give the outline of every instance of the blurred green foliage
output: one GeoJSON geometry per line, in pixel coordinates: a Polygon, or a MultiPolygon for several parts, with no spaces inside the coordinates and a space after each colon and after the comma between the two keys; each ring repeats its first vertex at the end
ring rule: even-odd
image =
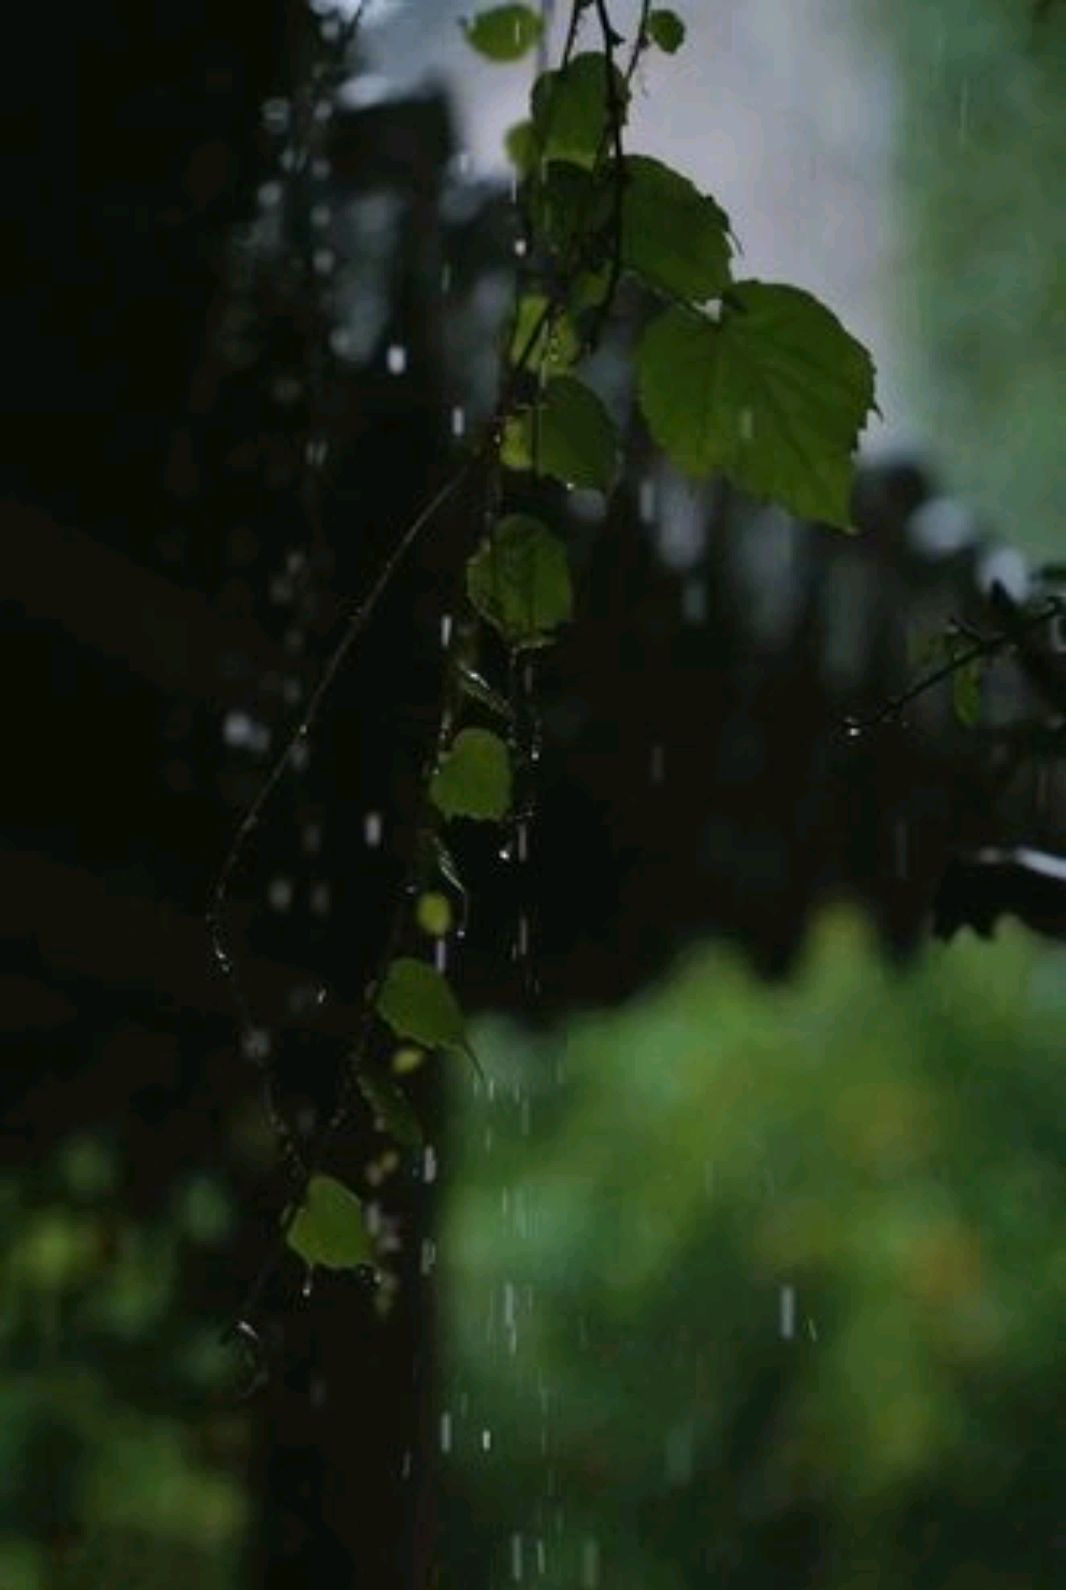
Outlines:
{"type": "Polygon", "coordinates": [[[234,1214],[225,1188],[205,1173],[191,1175],[174,1189],[168,1207],[147,1218],[134,1216],[121,1155],[105,1136],[86,1132],[66,1141],[40,1165],[0,1180],[0,1585],[5,1590],[171,1590],[232,1590],[246,1518],[242,1473],[248,1444],[244,1417],[233,1395],[239,1366],[219,1338],[219,1323],[198,1312],[187,1283],[231,1235],[234,1214]]]}
{"type": "Polygon", "coordinates": [[[440,1435],[447,1485],[444,1590],[512,1584],[682,1590],[701,1585],[831,1590],[1033,1590],[1062,1582],[1054,1567],[1066,1473],[1060,1423],[1066,1258],[1063,1236],[1063,1149],[1066,1144],[1066,957],[1037,950],[1018,933],[931,950],[908,976],[885,968],[855,918],[826,917],[795,980],[768,989],[723,949],[694,953],[662,987],[615,1013],[584,1016],[541,1038],[493,1021],[476,1038],[494,1085],[489,1099],[452,1073],[461,1130],[450,1168],[442,1243],[446,1371],[440,1435]]]}
{"type": "Polygon", "coordinates": [[[998,529],[1036,554],[1059,553],[1066,510],[1066,476],[1060,439],[1066,328],[1066,211],[1060,192],[1066,153],[1066,10],[1058,1],[1040,10],[1026,0],[867,0],[867,11],[884,29],[898,65],[897,162],[900,244],[893,269],[897,312],[910,356],[908,392],[918,423],[936,442],[950,484],[991,517],[998,529]]]}

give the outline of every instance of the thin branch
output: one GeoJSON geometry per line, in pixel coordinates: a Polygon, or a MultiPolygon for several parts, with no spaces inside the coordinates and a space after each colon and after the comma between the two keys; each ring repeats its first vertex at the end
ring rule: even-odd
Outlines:
{"type": "Polygon", "coordinates": [[[1051,597],[1041,610],[1009,629],[990,636],[977,639],[971,646],[920,678],[900,693],[890,698],[875,712],[864,718],[848,717],[844,724],[845,732],[851,736],[865,732],[900,714],[911,702],[950,678],[971,663],[994,656],[1061,615],[1064,610],[1063,601],[1051,597]]]}

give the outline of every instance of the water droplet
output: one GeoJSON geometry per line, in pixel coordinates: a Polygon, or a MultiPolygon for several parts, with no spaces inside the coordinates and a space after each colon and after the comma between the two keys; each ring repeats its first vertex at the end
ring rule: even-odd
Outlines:
{"type": "Polygon", "coordinates": [[[314,1275],[313,1268],[308,1267],[304,1277],[301,1289],[301,1296],[305,1301],[311,1297],[314,1285],[314,1275]]]}
{"type": "Polygon", "coordinates": [[[425,1184],[432,1184],[436,1179],[438,1166],[435,1150],[432,1145],[428,1144],[424,1147],[422,1172],[425,1184]]]}
{"type": "Polygon", "coordinates": [[[267,1029],[253,1027],[248,1029],[243,1033],[241,1042],[242,1052],[246,1058],[255,1061],[261,1061],[269,1057],[272,1047],[271,1035],[267,1029]]]}
{"type": "Polygon", "coordinates": [[[665,747],[661,744],[654,744],[651,751],[650,770],[650,776],[652,784],[658,785],[663,783],[665,774],[665,747]]]}
{"type": "Polygon", "coordinates": [[[751,442],[755,434],[755,420],[753,410],[749,407],[745,407],[740,410],[739,417],[739,434],[741,439],[746,442],[751,442]]]}
{"type": "Polygon", "coordinates": [[[514,240],[513,248],[514,254],[519,258],[523,258],[527,255],[528,248],[527,241],[523,238],[518,238],[514,240]]]}
{"type": "Polygon", "coordinates": [[[448,957],[448,947],[447,940],[442,937],[434,940],[433,957],[435,969],[442,974],[446,972],[448,957]]]}
{"type": "Polygon", "coordinates": [[[436,1246],[433,1240],[429,1238],[424,1238],[421,1245],[420,1258],[420,1271],[423,1276],[427,1276],[431,1274],[435,1266],[436,1256],[436,1246]]]}
{"type": "Polygon", "coordinates": [[[513,1580],[521,1581],[523,1574],[523,1542],[521,1534],[516,1533],[511,1536],[511,1575],[513,1580]]]}
{"type": "Polygon", "coordinates": [[[779,1329],[782,1339],[793,1340],[795,1333],[796,1305],[796,1293],[793,1285],[784,1285],[780,1288],[779,1311],[779,1329]]]}
{"type": "Polygon", "coordinates": [[[314,251],[312,257],[312,262],[315,273],[322,276],[330,274],[334,269],[336,262],[336,256],[332,249],[322,248],[314,251]]]}
{"type": "Polygon", "coordinates": [[[492,1440],[491,1432],[487,1427],[481,1431],[481,1445],[482,1451],[487,1453],[491,1450],[492,1440]]]}
{"type": "Polygon", "coordinates": [[[452,1448],[452,1417],[450,1411],[445,1410],[441,1415],[440,1422],[440,1446],[442,1453],[449,1453],[452,1448]]]}
{"type": "Polygon", "coordinates": [[[593,1537],[589,1537],[583,1542],[581,1557],[581,1583],[585,1590],[596,1590],[600,1580],[600,1550],[598,1540],[593,1537]]]}
{"type": "Polygon", "coordinates": [[[851,717],[847,717],[844,721],[843,728],[844,736],[846,740],[852,743],[856,742],[862,737],[863,731],[862,727],[858,721],[851,717]]]}
{"type": "Polygon", "coordinates": [[[389,373],[395,376],[402,375],[407,371],[408,357],[406,348],[399,344],[391,344],[386,351],[386,366],[389,373]]]}
{"type": "Polygon", "coordinates": [[[276,208],[280,205],[283,195],[283,189],[281,183],[274,181],[268,181],[259,186],[257,196],[259,205],[262,210],[271,210],[276,208]]]}
{"type": "Polygon", "coordinates": [[[279,136],[287,131],[290,120],[290,106],[288,100],[280,97],[267,98],[262,107],[261,114],[263,124],[267,131],[274,135],[279,136]]]}
{"type": "Polygon", "coordinates": [[[271,908],[280,912],[287,911],[291,906],[294,892],[292,883],[288,878],[278,877],[271,881],[268,890],[268,901],[271,908]]]}
{"type": "Polygon", "coordinates": [[[446,294],[451,290],[453,278],[453,273],[451,263],[446,263],[442,266],[441,275],[441,291],[446,294]]]}
{"type": "Polygon", "coordinates": [[[466,412],[462,406],[454,406],[451,411],[451,434],[457,438],[461,437],[465,434],[466,426],[466,412]]]}
{"type": "Polygon", "coordinates": [[[453,622],[452,615],[448,614],[444,614],[441,618],[440,624],[441,646],[447,648],[449,644],[452,632],[453,622]]]}
{"type": "Polygon", "coordinates": [[[516,844],[518,861],[525,864],[529,858],[529,825],[524,821],[518,824],[516,828],[516,844]]]}
{"type": "Polygon", "coordinates": [[[641,480],[638,493],[638,510],[641,521],[646,524],[654,523],[656,515],[656,484],[653,478],[646,478],[641,480]]]}
{"type": "Polygon", "coordinates": [[[383,822],[380,812],[372,811],[366,813],[364,820],[364,841],[367,847],[371,849],[377,848],[381,844],[383,831],[383,822]]]}

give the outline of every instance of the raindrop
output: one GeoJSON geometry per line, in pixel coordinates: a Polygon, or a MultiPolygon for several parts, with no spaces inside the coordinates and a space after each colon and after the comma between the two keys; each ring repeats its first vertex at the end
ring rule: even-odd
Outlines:
{"type": "Polygon", "coordinates": [[[523,1574],[523,1542],[521,1534],[516,1534],[511,1535],[511,1575],[513,1580],[521,1581],[523,1574]]]}
{"type": "Polygon", "coordinates": [[[265,210],[277,208],[281,202],[283,194],[282,185],[276,181],[268,181],[259,187],[257,196],[260,207],[265,210]]]}
{"type": "Polygon", "coordinates": [[[314,227],[321,229],[327,227],[331,220],[332,211],[330,205],[323,203],[317,203],[312,207],[310,215],[311,223],[314,227]]]}
{"type": "Polygon", "coordinates": [[[293,897],[293,886],[290,880],[281,876],[271,881],[268,891],[268,901],[272,909],[282,912],[288,910],[291,905],[293,897]]]}
{"type": "Polygon", "coordinates": [[[305,458],[308,465],[312,468],[322,468],[327,455],[327,442],[321,438],[313,438],[307,441],[305,452],[305,458]]]}
{"type": "Polygon", "coordinates": [[[497,853],[499,860],[504,863],[510,863],[513,858],[513,846],[509,839],[503,842],[500,846],[497,853]]]}
{"type": "Polygon", "coordinates": [[[412,1470],[412,1463],[413,1459],[411,1450],[407,1448],[404,1453],[401,1465],[401,1478],[405,1480],[410,1478],[412,1470]]]}
{"type": "Polygon", "coordinates": [[[453,275],[451,263],[446,263],[442,266],[441,275],[441,286],[442,292],[447,293],[451,290],[453,275]]]}
{"type": "Polygon", "coordinates": [[[855,719],[851,717],[844,718],[843,730],[845,739],[851,743],[855,743],[862,737],[863,731],[859,722],[855,719]]]}
{"type": "Polygon", "coordinates": [[[537,1571],[539,1576],[544,1576],[546,1572],[546,1555],[545,1544],[543,1540],[538,1538],[535,1544],[537,1571]]]}
{"type": "Polygon", "coordinates": [[[294,676],[289,676],[284,680],[282,690],[284,702],[293,706],[301,700],[303,693],[303,686],[301,681],[294,676]]]}
{"type": "Polygon", "coordinates": [[[440,1422],[440,1447],[442,1452],[446,1454],[452,1450],[452,1417],[450,1411],[445,1410],[441,1415],[440,1422]]]}
{"type": "Polygon", "coordinates": [[[530,948],[530,930],[528,917],[524,913],[519,916],[515,944],[515,956],[519,959],[523,959],[528,956],[530,948]]]}
{"type": "Polygon", "coordinates": [[[371,811],[366,813],[364,820],[364,841],[367,847],[373,849],[381,845],[383,829],[382,815],[376,811],[371,811]]]}
{"type": "Polygon", "coordinates": [[[317,823],[309,823],[304,828],[301,835],[302,847],[306,855],[317,855],[321,848],[323,832],[321,824],[317,823]]]}
{"type": "Polygon", "coordinates": [[[461,437],[465,434],[466,426],[466,416],[465,409],[461,406],[454,406],[451,411],[451,434],[457,438],[461,437]]]}
{"type": "Polygon", "coordinates": [[[492,1440],[491,1432],[488,1428],[484,1428],[481,1433],[481,1445],[482,1451],[487,1453],[491,1450],[492,1440]]]}
{"type": "Polygon", "coordinates": [[[905,879],[909,873],[909,828],[905,818],[899,818],[895,823],[893,829],[893,847],[894,865],[897,876],[905,879]]]}
{"type": "Polygon", "coordinates": [[[438,1165],[436,1154],[433,1145],[427,1144],[424,1149],[422,1174],[423,1180],[427,1185],[432,1183],[436,1180],[438,1165]]]}
{"type": "Polygon", "coordinates": [[[255,1061],[265,1060],[270,1055],[272,1046],[270,1033],[266,1029],[253,1027],[246,1030],[242,1037],[242,1052],[246,1058],[255,1061]]]}
{"type": "Polygon", "coordinates": [[[658,785],[664,783],[665,767],[665,750],[663,744],[656,744],[652,746],[650,768],[650,777],[653,784],[658,785]]]}
{"type": "Polygon", "coordinates": [[[348,329],[343,326],[333,327],[329,334],[329,345],[332,352],[341,357],[347,356],[351,352],[353,344],[351,335],[348,329]]]}
{"type": "Polygon", "coordinates": [[[527,862],[529,858],[529,830],[527,822],[520,822],[516,829],[516,843],[518,860],[523,863],[527,862]]]}
{"type": "Polygon", "coordinates": [[[817,1342],[818,1338],[817,1330],[813,1319],[807,1317],[807,1324],[808,1334],[812,1342],[817,1342]]]}
{"type": "Polygon", "coordinates": [[[334,112],[334,108],[332,104],[329,100],[322,100],[317,103],[314,108],[313,115],[315,121],[321,124],[327,123],[332,119],[334,112]]]}
{"type": "Polygon", "coordinates": [[[440,625],[441,643],[442,647],[447,648],[450,642],[452,631],[453,622],[451,614],[444,614],[441,618],[440,625]]]}
{"type": "Polygon", "coordinates": [[[599,1584],[600,1574],[600,1553],[599,1544],[595,1537],[590,1537],[583,1541],[581,1559],[581,1582],[585,1590],[595,1590],[599,1584]]]}
{"type": "Polygon", "coordinates": [[[514,254],[519,258],[523,258],[527,255],[528,248],[527,241],[523,238],[518,238],[514,240],[513,248],[514,254]]]}
{"type": "Polygon", "coordinates": [[[275,135],[281,135],[287,131],[290,119],[290,108],[289,103],[285,98],[274,97],[266,100],[263,105],[261,113],[263,124],[267,131],[275,135]]]}
{"type": "Polygon", "coordinates": [[[391,344],[386,351],[386,366],[390,374],[397,376],[402,375],[407,369],[408,358],[406,348],[399,344],[391,344]]]}
{"type": "Polygon", "coordinates": [[[420,1260],[420,1270],[423,1277],[431,1274],[435,1266],[436,1256],[436,1246],[433,1240],[429,1238],[424,1238],[421,1245],[420,1260]]]}
{"type": "Polygon", "coordinates": [[[309,1299],[312,1294],[314,1283],[314,1273],[312,1267],[307,1268],[301,1288],[301,1297],[305,1300],[309,1299]]]}
{"type": "Polygon", "coordinates": [[[782,1339],[793,1340],[795,1333],[796,1295],[794,1285],[783,1285],[780,1289],[779,1312],[779,1328],[782,1339]]]}
{"type": "Polygon", "coordinates": [[[640,483],[638,496],[639,514],[641,521],[646,524],[650,524],[654,522],[656,515],[656,483],[651,477],[643,479],[640,483]]]}
{"type": "Polygon", "coordinates": [[[750,407],[743,407],[739,414],[739,432],[741,439],[745,442],[750,442],[754,439],[755,429],[754,413],[750,407]]]}
{"type": "Polygon", "coordinates": [[[312,261],[315,272],[319,275],[327,275],[331,273],[336,263],[336,257],[332,249],[322,248],[313,252],[312,261]]]}
{"type": "Polygon", "coordinates": [[[447,970],[448,946],[446,939],[439,938],[434,941],[433,957],[435,969],[442,974],[447,970]]]}

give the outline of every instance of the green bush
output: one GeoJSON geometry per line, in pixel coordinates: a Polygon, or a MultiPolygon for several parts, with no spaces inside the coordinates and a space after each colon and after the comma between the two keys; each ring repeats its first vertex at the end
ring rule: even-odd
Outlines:
{"type": "Polygon", "coordinates": [[[794,982],[767,989],[720,949],[694,954],[666,984],[617,1013],[584,1016],[547,1038],[490,1021],[478,1037],[493,1093],[479,1098],[456,1070],[461,1128],[450,1173],[442,1240],[446,1374],[441,1433],[447,1487],[444,1586],[472,1590],[527,1579],[550,1586],[682,1590],[695,1585],[957,1590],[1050,1586],[1066,1467],[1058,1425],[1066,1270],[1061,1234],[1066,1099],[1064,962],[1016,935],[934,951],[907,977],[883,967],[859,923],[843,915],[827,918],[794,982]]]}

